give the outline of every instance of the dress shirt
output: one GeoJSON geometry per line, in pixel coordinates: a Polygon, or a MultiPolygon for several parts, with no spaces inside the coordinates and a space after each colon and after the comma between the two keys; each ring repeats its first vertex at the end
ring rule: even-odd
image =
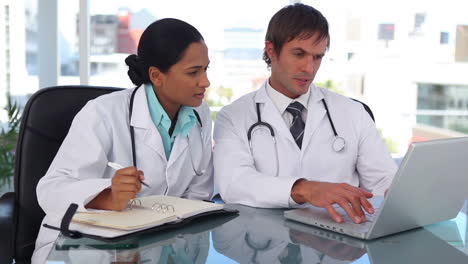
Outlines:
{"type": "Polygon", "coordinates": [[[176,136],[180,134],[181,136],[186,137],[195,123],[196,123],[196,118],[192,107],[181,106],[177,114],[177,122],[172,135],[169,135],[169,130],[171,126],[171,121],[168,115],[161,105],[157,97],[151,84],[145,84],[145,89],[147,97],[148,105],[152,121],[160,133],[165,151],[166,157],[168,161],[176,136]]]}
{"type": "MultiPolygon", "coordinates": [[[[278,110],[286,124],[288,128],[290,128],[293,120],[293,115],[286,110],[289,105],[290,104],[296,101],[300,103],[304,106],[302,113],[302,120],[307,120],[307,116],[308,110],[307,108],[310,95],[310,89],[308,89],[306,93],[294,99],[292,99],[279,92],[272,87],[268,81],[266,85],[266,90],[268,95],[278,110]]],[[[289,199],[289,207],[293,207],[300,205],[294,201],[291,196],[289,199]]]]}

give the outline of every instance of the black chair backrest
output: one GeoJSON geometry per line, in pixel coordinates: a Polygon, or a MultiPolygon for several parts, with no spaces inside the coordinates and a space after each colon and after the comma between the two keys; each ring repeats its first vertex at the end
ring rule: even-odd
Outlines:
{"type": "Polygon", "coordinates": [[[15,222],[14,257],[17,263],[29,262],[33,252],[37,236],[44,213],[37,203],[36,188],[39,179],[44,176],[69,130],[71,123],[76,114],[88,101],[101,95],[120,90],[120,88],[81,86],[58,86],[39,90],[31,97],[24,108],[16,150],[15,179],[15,222]]]}

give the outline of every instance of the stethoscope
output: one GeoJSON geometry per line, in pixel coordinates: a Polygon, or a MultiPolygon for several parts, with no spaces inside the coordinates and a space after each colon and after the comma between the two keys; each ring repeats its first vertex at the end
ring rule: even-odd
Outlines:
{"type": "Polygon", "coordinates": [[[244,240],[248,247],[252,249],[254,253],[251,258],[250,263],[256,264],[257,263],[258,263],[257,259],[257,255],[259,251],[264,251],[268,250],[272,241],[271,239],[267,240],[265,244],[263,245],[255,245],[255,244],[250,238],[250,237],[249,233],[246,233],[244,237],[244,240]]]}
{"type": "MultiPolygon", "coordinates": [[[[131,121],[133,109],[133,105],[134,99],[136,92],[139,87],[136,87],[132,93],[130,100],[129,107],[129,125],[130,129],[131,145],[132,151],[133,167],[137,167],[136,157],[135,144],[134,132],[134,128],[131,124],[131,121]]],[[[197,176],[202,176],[206,171],[206,169],[200,169],[201,165],[201,161],[198,169],[195,167],[192,150],[190,136],[187,136],[190,154],[191,163],[193,170],[197,176]]],[[[203,153],[204,152],[203,141],[201,133],[202,124],[201,119],[198,113],[194,108],[193,111],[197,119],[197,122],[199,126],[200,131],[201,153],[203,153]]]]}
{"type": "MultiPolygon", "coordinates": [[[[253,153],[252,146],[252,136],[254,129],[262,127],[268,129],[270,134],[272,138],[275,149],[277,167],[276,168],[276,175],[278,175],[279,165],[278,167],[279,162],[278,151],[276,142],[275,137],[275,133],[273,127],[269,123],[261,121],[260,103],[256,103],[257,122],[251,125],[247,132],[247,136],[250,148],[253,153]]],[[[336,152],[341,152],[345,148],[346,142],[344,138],[338,135],[332,119],[326,102],[324,98],[321,101],[324,106],[330,124],[334,134],[334,138],[331,147],[336,152]]]]}

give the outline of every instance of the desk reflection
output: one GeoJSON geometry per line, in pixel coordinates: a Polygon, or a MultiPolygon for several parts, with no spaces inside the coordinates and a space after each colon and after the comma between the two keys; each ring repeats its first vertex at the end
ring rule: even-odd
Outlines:
{"type": "Polygon", "coordinates": [[[138,241],[124,241],[120,243],[105,243],[90,239],[80,239],[76,240],[64,239],[57,242],[56,247],[49,258],[49,260],[60,260],[66,263],[158,263],[205,263],[207,258],[210,245],[209,238],[209,231],[201,233],[180,235],[164,240],[154,241],[142,239],[138,241]]]}
{"type": "Polygon", "coordinates": [[[210,246],[210,230],[228,221],[232,220],[236,216],[233,215],[229,216],[217,216],[206,219],[201,219],[182,228],[139,235],[121,241],[113,242],[108,242],[87,238],[74,239],[63,237],[59,237],[54,246],[48,258],[49,261],[59,261],[65,263],[87,263],[85,264],[97,263],[180,263],[184,264],[189,263],[206,263],[210,246]]]}
{"type": "Polygon", "coordinates": [[[283,214],[284,210],[254,208],[236,205],[232,206],[240,211],[240,215],[233,221],[228,222],[214,229],[212,235],[214,248],[220,253],[240,263],[351,263],[355,262],[379,264],[394,263],[468,263],[468,256],[428,230],[436,229],[440,233],[452,233],[456,241],[451,242],[463,243],[459,235],[457,226],[455,222],[448,221],[436,228],[431,227],[421,228],[375,240],[367,241],[358,239],[284,219],[283,214]]]}
{"type": "Polygon", "coordinates": [[[326,239],[288,228],[283,214],[284,210],[278,209],[261,209],[242,206],[232,206],[240,211],[239,216],[233,221],[226,223],[212,231],[213,247],[220,253],[240,263],[350,263],[364,255],[366,251],[365,249],[356,247],[335,241],[326,239]]]}
{"type": "Polygon", "coordinates": [[[468,249],[465,239],[466,214],[462,213],[456,219],[371,241],[362,240],[288,220],[283,217],[284,209],[261,209],[237,205],[226,205],[239,210],[239,215],[212,217],[202,220],[194,221],[185,227],[163,232],[158,232],[137,236],[118,242],[109,243],[86,238],[74,239],[60,237],[54,245],[48,259],[52,263],[192,263],[228,263],[232,260],[241,263],[370,263],[374,264],[401,263],[448,263],[468,263],[468,249]],[[213,243],[210,250],[210,231],[213,243]]]}

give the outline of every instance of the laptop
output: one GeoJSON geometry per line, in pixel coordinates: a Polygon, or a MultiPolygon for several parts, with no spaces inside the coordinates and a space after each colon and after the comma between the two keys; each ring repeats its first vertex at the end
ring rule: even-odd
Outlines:
{"type": "Polygon", "coordinates": [[[362,239],[373,239],[454,218],[460,210],[468,196],[468,137],[463,137],[420,142],[411,144],[394,178],[385,198],[377,197],[369,200],[377,210],[365,223],[354,224],[342,208],[336,207],[337,211],[343,216],[344,221],[340,223],[334,222],[325,210],[311,205],[305,208],[289,210],[284,213],[286,218],[362,239]]]}

